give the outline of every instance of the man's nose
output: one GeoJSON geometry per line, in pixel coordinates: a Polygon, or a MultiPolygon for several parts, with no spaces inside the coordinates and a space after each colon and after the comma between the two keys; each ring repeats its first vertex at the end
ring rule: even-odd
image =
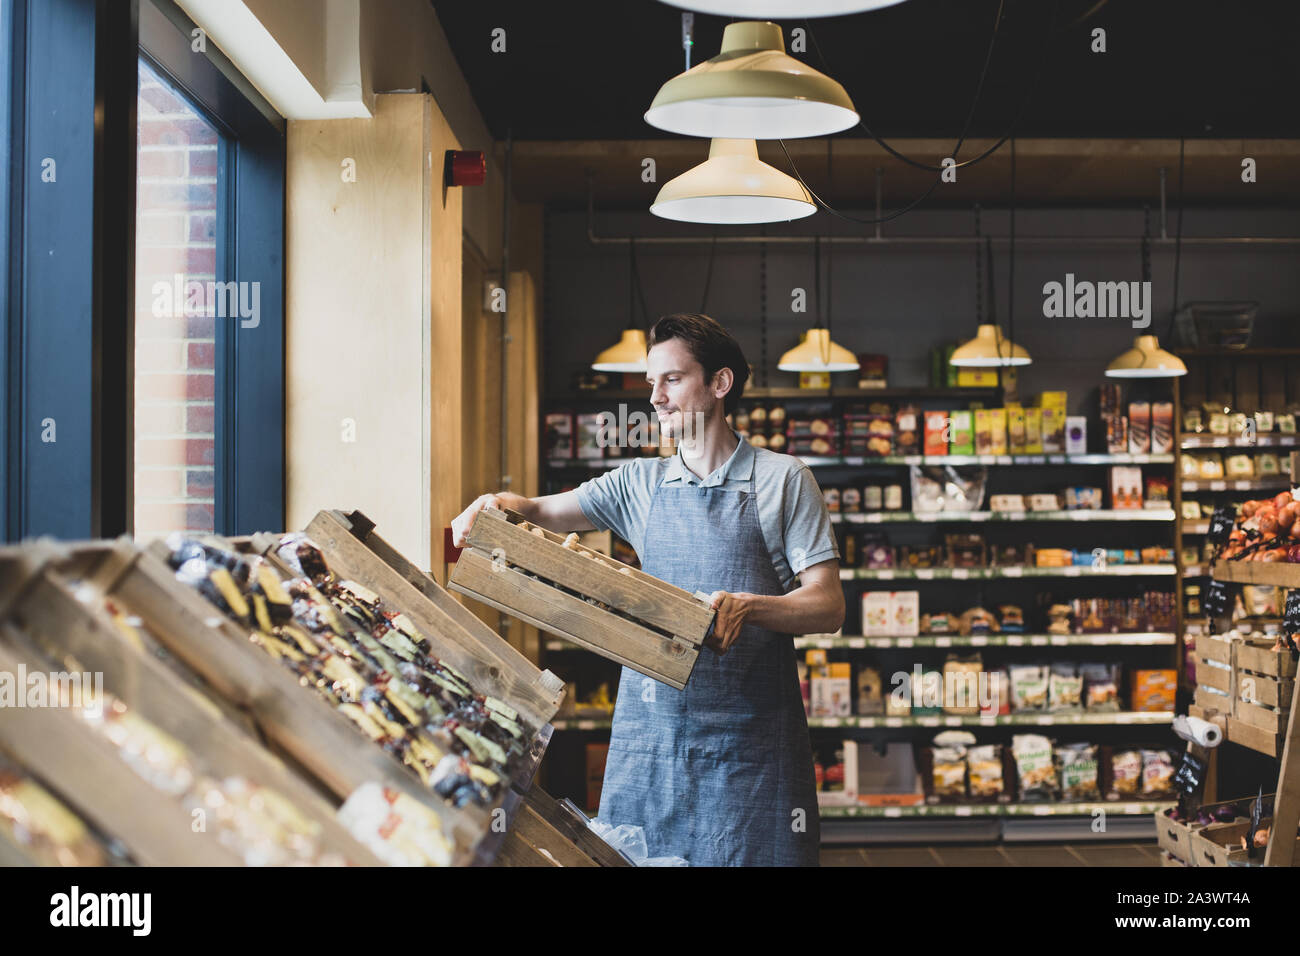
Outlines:
{"type": "Polygon", "coordinates": [[[666,403],[666,396],[661,385],[656,384],[652,390],[650,401],[652,405],[657,406],[666,403]]]}

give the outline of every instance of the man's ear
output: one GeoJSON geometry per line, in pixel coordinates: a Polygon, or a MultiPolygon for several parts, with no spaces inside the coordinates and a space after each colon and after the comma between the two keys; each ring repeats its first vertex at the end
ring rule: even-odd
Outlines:
{"type": "Polygon", "coordinates": [[[733,370],[729,367],[725,366],[714,373],[712,385],[716,398],[722,398],[729,393],[734,383],[734,375],[733,370]]]}

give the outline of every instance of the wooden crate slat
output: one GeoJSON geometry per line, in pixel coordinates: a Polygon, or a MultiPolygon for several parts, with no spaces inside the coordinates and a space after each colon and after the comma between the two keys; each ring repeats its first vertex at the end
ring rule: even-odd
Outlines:
{"type": "MultiPolygon", "coordinates": [[[[162,795],[123,762],[113,745],[87,729],[82,722],[64,709],[52,707],[34,709],[15,707],[6,709],[0,724],[0,740],[7,750],[100,829],[123,840],[143,865],[179,866],[183,865],[236,866],[244,862],[217,841],[215,828],[205,833],[193,833],[190,812],[162,795]]],[[[21,662],[29,672],[46,670],[46,666],[8,646],[0,646],[0,669],[15,673],[21,662]]]]}
{"type": "Polygon", "coordinates": [[[597,863],[538,813],[536,809],[526,804],[519,808],[498,859],[504,858],[504,865],[582,867],[597,867],[597,863]]]}
{"type": "MultiPolygon", "coordinates": [[[[695,644],[702,644],[714,612],[692,598],[666,600],[662,591],[644,586],[647,575],[623,574],[597,559],[583,557],[578,551],[568,549],[551,539],[544,539],[507,520],[499,519],[475,522],[467,541],[476,549],[494,555],[499,547],[507,564],[519,567],[618,608],[630,615],[695,644]]],[[[484,515],[493,518],[500,512],[484,511],[484,515]]]]}
{"type": "Polygon", "coordinates": [[[1219,561],[1214,564],[1212,571],[1214,577],[1222,580],[1243,583],[1272,585],[1293,588],[1300,587],[1300,564],[1281,562],[1219,561]]]}
{"type": "Polygon", "coordinates": [[[113,593],[149,624],[152,631],[176,656],[218,690],[248,709],[265,734],[342,800],[369,780],[401,791],[434,810],[446,823],[447,834],[463,849],[474,847],[492,822],[488,810],[472,807],[453,808],[424,787],[412,771],[371,741],[342,714],[311,690],[300,686],[296,677],[250,641],[247,633],[194,590],[176,580],[169,567],[153,553],[138,554],[129,571],[116,582],[113,593]]]}
{"type": "Polygon", "coordinates": [[[517,667],[501,654],[501,647],[510,645],[498,636],[491,646],[482,642],[436,606],[426,595],[380,559],[333,515],[321,512],[308,527],[307,536],[323,549],[326,562],[339,578],[352,580],[380,594],[409,617],[417,629],[430,640],[432,656],[443,658],[467,676],[476,690],[498,697],[517,709],[536,726],[541,727],[550,721],[559,708],[563,693],[550,690],[542,672],[532,665],[526,670],[517,667]]]}
{"type": "Polygon", "coordinates": [[[601,866],[616,867],[629,867],[634,865],[589,828],[584,819],[575,818],[572,814],[581,814],[580,810],[570,810],[554,797],[539,787],[533,787],[525,797],[525,802],[550,825],[563,834],[588,856],[601,866]]]}
{"type": "Polygon", "coordinates": [[[1242,672],[1236,675],[1237,698],[1241,700],[1251,700],[1265,706],[1284,708],[1288,708],[1293,698],[1295,680],[1254,674],[1249,672],[1242,672]]]}
{"type": "MultiPolygon", "coordinates": [[[[337,511],[321,511],[309,525],[306,534],[316,541],[318,531],[337,544],[344,535],[356,542],[414,589],[446,619],[441,634],[463,646],[476,655],[489,658],[508,678],[515,699],[501,697],[513,706],[518,700],[530,701],[539,725],[548,722],[558,710],[563,698],[563,682],[549,670],[541,669],[451,595],[431,577],[420,570],[372,530],[361,538],[353,533],[353,527],[347,516],[337,511]]],[[[344,558],[365,557],[350,548],[344,558]]],[[[500,678],[491,683],[500,687],[500,678]]]]}
{"type": "Polygon", "coordinates": [[[19,631],[38,644],[71,654],[87,671],[103,673],[106,688],[140,715],[177,739],[223,777],[237,773],[284,796],[320,826],[325,847],[341,853],[358,865],[380,865],[378,858],[351,837],[319,795],[258,744],[226,722],[221,711],[202,694],[177,681],[162,663],[132,648],[102,611],[79,601],[61,584],[58,572],[51,568],[39,577],[11,613],[19,631]]]}
{"type": "Polygon", "coordinates": [[[451,587],[548,632],[553,633],[681,690],[690,676],[699,650],[666,638],[507,567],[495,566],[491,560],[473,549],[462,551],[449,582],[451,587]]]}
{"type": "Polygon", "coordinates": [[[1288,713],[1275,711],[1268,707],[1238,699],[1233,706],[1233,716],[1238,720],[1275,736],[1279,734],[1285,729],[1288,713]]]}

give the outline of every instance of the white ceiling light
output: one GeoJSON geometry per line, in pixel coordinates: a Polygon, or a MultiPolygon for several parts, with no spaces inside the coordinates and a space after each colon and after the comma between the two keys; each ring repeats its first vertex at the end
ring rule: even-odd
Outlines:
{"type": "Polygon", "coordinates": [[[1161,348],[1155,335],[1143,335],[1136,338],[1133,347],[1123,353],[1110,363],[1105,372],[1106,377],[1121,378],[1155,378],[1174,377],[1187,374],[1186,364],[1175,355],[1161,348]]]}
{"type": "Polygon", "coordinates": [[[990,324],[983,324],[978,327],[976,337],[957,348],[950,357],[950,364],[960,367],[1001,367],[1030,365],[1032,360],[1027,351],[1004,336],[998,326],[990,324]]]}
{"type": "Polygon", "coordinates": [[[783,139],[830,135],[856,125],[859,117],[843,86],[785,53],[781,27],[769,22],[746,21],[729,24],[724,31],[720,54],[665,82],[643,118],[651,125],[667,131],[689,136],[743,139],[783,139]]]}
{"type": "Polygon", "coordinates": [[[725,16],[775,20],[780,19],[845,15],[869,11],[897,4],[903,0],[663,0],[666,4],[700,13],[725,16]]]}
{"type": "Polygon", "coordinates": [[[721,224],[747,224],[786,221],[805,217],[817,211],[812,196],[800,182],[759,160],[755,140],[715,139],[711,142],[708,160],[671,180],[662,187],[650,209],[651,213],[663,218],[687,222],[721,224]]]}
{"type": "Polygon", "coordinates": [[[798,372],[840,372],[858,370],[860,366],[854,353],[831,341],[828,328],[811,328],[801,339],[800,344],[782,355],[778,364],[779,370],[798,372]]]}

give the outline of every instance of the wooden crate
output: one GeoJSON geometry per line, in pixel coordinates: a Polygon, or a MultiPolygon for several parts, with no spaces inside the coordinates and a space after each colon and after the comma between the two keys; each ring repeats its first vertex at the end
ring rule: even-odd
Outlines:
{"type": "Polygon", "coordinates": [[[534,787],[524,796],[524,804],[515,815],[514,822],[497,858],[497,866],[627,867],[633,864],[593,832],[581,819],[581,812],[566,802],[557,801],[539,787],[534,787]]]}
{"type": "Polygon", "coordinates": [[[1234,661],[1233,650],[1235,642],[1213,635],[1197,635],[1195,648],[1198,661],[1212,661],[1228,668],[1232,667],[1234,661]]]}
{"type": "Polygon", "coordinates": [[[1210,711],[1214,711],[1221,715],[1230,715],[1233,707],[1233,698],[1225,694],[1215,694],[1207,686],[1199,685],[1194,690],[1194,702],[1203,714],[1210,711]]]}
{"type": "MultiPolygon", "coordinates": [[[[1192,844],[1195,866],[1222,867],[1244,864],[1249,860],[1249,853],[1240,843],[1241,839],[1249,834],[1249,820],[1241,819],[1232,823],[1211,824],[1193,833],[1192,844]]],[[[1264,852],[1260,851],[1255,862],[1257,866],[1264,863],[1264,852]]],[[[1267,825],[1272,825],[1272,817],[1264,817],[1261,822],[1267,825]]],[[[1300,845],[1300,838],[1295,838],[1296,845],[1300,845]]]]}
{"type": "Polygon", "coordinates": [[[1247,640],[1236,645],[1234,664],[1237,670],[1278,677],[1296,677],[1296,664],[1289,650],[1272,651],[1272,640],[1259,641],[1247,640]]]}
{"type": "Polygon", "coordinates": [[[563,537],[530,525],[515,512],[485,509],[476,518],[448,586],[547,631],[679,689],[686,685],[702,647],[711,635],[714,612],[702,601],[687,592],[578,545],[565,548],[563,537]]]}
{"type": "Polygon", "coordinates": [[[1242,722],[1274,735],[1280,734],[1285,731],[1290,711],[1282,711],[1238,698],[1233,705],[1233,717],[1242,722]]]}
{"type": "Polygon", "coordinates": [[[1235,561],[1217,561],[1212,568],[1213,578],[1240,583],[1271,585],[1292,588],[1300,587],[1300,564],[1281,562],[1235,561]]]}
{"type": "Polygon", "coordinates": [[[1273,757],[1281,756],[1285,743],[1285,733],[1271,733],[1237,717],[1231,715],[1227,720],[1226,738],[1230,741],[1273,757]]]}
{"type": "MultiPolygon", "coordinates": [[[[103,690],[114,695],[141,717],[182,744],[199,771],[218,777],[238,776],[279,793],[319,827],[321,849],[366,866],[381,862],[336,821],[333,806],[198,693],[118,627],[95,594],[75,590],[58,565],[91,566],[97,557],[108,560],[130,546],[119,544],[63,551],[44,545],[18,552],[9,549],[0,559],[0,576],[22,585],[7,591],[3,607],[4,637],[0,647],[0,670],[14,671],[20,663],[29,673],[71,668],[102,675],[103,690]]],[[[195,833],[191,811],[138,776],[125,763],[116,749],[65,708],[48,707],[39,709],[7,708],[0,726],[0,743],[37,777],[60,794],[86,819],[123,842],[138,862],[153,865],[241,865],[244,861],[220,841],[221,830],[214,826],[195,833]]]]}
{"type": "Polygon", "coordinates": [[[1196,682],[1197,686],[1210,688],[1221,691],[1226,694],[1231,694],[1233,687],[1233,669],[1210,664],[1198,654],[1196,673],[1196,682]]]}
{"type": "Polygon", "coordinates": [[[1266,706],[1288,709],[1292,702],[1295,681],[1291,678],[1280,678],[1241,670],[1235,677],[1235,699],[1266,706]]]}
{"type": "Polygon", "coordinates": [[[178,581],[165,561],[167,548],[159,542],[143,553],[126,544],[119,545],[113,562],[94,578],[101,591],[141,618],[166,649],[234,707],[246,713],[273,746],[342,801],[363,784],[374,781],[417,800],[438,814],[457,849],[455,863],[467,865],[490,855],[500,836],[491,830],[493,807],[452,807],[426,788],[411,770],[366,737],[357,727],[313,690],[300,685],[298,678],[250,641],[246,631],[191,588],[178,581]]]}

